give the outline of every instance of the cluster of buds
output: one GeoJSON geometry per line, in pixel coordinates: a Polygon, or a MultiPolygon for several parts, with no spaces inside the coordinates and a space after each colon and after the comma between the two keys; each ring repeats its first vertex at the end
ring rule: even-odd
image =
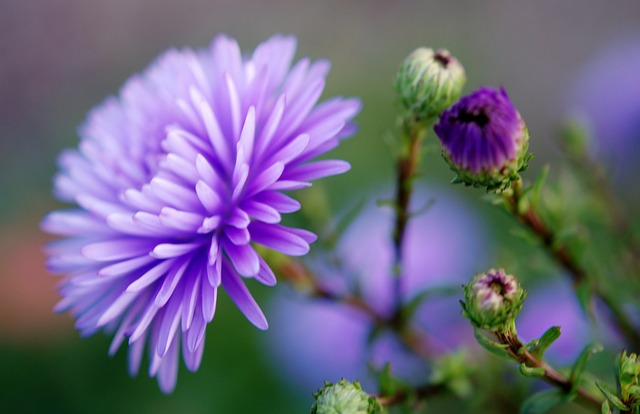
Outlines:
{"type": "Polygon", "coordinates": [[[312,407],[311,414],[339,414],[343,413],[356,414],[381,414],[384,412],[382,407],[375,397],[371,396],[364,391],[358,381],[350,382],[342,378],[338,383],[334,384],[326,381],[324,386],[314,394],[315,401],[312,407]]]}
{"type": "Polygon", "coordinates": [[[488,191],[500,191],[506,189],[511,182],[519,178],[518,173],[526,168],[528,161],[531,157],[528,153],[529,134],[523,119],[510,101],[504,89],[497,90],[489,87],[483,87],[462,98],[443,113],[434,128],[443,146],[443,157],[457,176],[454,181],[477,187],[486,187],[488,191]]]}
{"type": "Polygon", "coordinates": [[[464,290],[463,315],[471,321],[475,328],[490,331],[497,331],[504,332],[512,327],[516,316],[520,311],[526,295],[525,291],[514,276],[506,274],[503,269],[492,269],[487,272],[477,274],[468,285],[464,286],[464,290]]]}
{"type": "Polygon", "coordinates": [[[446,50],[442,49],[435,51],[428,48],[418,48],[408,56],[401,64],[395,79],[395,89],[398,96],[400,105],[405,117],[420,122],[426,122],[437,119],[441,112],[447,108],[460,97],[462,90],[466,81],[465,71],[461,64],[446,50]]]}

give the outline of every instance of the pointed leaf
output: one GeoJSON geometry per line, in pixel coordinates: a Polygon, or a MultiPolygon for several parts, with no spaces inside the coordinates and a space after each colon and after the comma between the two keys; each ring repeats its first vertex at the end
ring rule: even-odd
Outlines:
{"type": "Polygon", "coordinates": [[[587,363],[590,358],[594,354],[603,350],[603,346],[599,344],[595,343],[589,343],[583,350],[575,362],[571,372],[570,379],[572,385],[570,392],[575,392],[579,385],[587,363]]]}
{"type": "Polygon", "coordinates": [[[623,411],[628,411],[629,407],[623,402],[619,398],[614,391],[610,389],[609,385],[604,382],[600,380],[595,380],[595,384],[605,396],[607,400],[617,408],[623,411]]]}
{"type": "Polygon", "coordinates": [[[530,347],[529,349],[532,354],[538,358],[542,358],[544,354],[551,344],[552,344],[560,337],[561,333],[561,326],[552,326],[551,328],[547,329],[537,342],[537,343],[530,347]]]}

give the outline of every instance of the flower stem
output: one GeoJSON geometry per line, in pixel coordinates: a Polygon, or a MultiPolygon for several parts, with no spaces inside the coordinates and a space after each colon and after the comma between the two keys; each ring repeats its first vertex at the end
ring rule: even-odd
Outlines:
{"type": "Polygon", "coordinates": [[[396,168],[395,219],[393,233],[394,260],[393,267],[394,315],[399,315],[402,303],[403,243],[408,222],[411,217],[409,207],[420,154],[420,148],[426,129],[425,125],[412,119],[404,119],[401,126],[403,136],[400,153],[397,160],[396,168]]]}
{"type": "MultiPolygon", "coordinates": [[[[511,189],[503,194],[507,205],[507,210],[521,223],[531,230],[540,240],[544,248],[557,263],[569,273],[575,290],[588,281],[588,275],[586,271],[564,243],[556,243],[557,236],[544,222],[536,210],[533,204],[529,203],[525,209],[520,209],[520,200],[523,194],[522,180],[512,182],[511,189]]],[[[640,347],[640,333],[634,326],[618,302],[607,293],[595,286],[595,293],[609,309],[612,315],[612,319],[618,329],[632,347],[636,349],[640,347]]]]}
{"type": "MultiPolygon", "coordinates": [[[[538,358],[526,349],[518,337],[510,331],[504,332],[494,332],[499,342],[508,346],[507,350],[513,359],[531,368],[542,368],[544,371],[542,378],[548,383],[566,392],[570,392],[573,387],[572,382],[543,360],[538,358]]],[[[578,386],[576,390],[578,398],[577,402],[589,408],[595,408],[599,411],[603,400],[592,394],[583,387],[578,386]]]]}

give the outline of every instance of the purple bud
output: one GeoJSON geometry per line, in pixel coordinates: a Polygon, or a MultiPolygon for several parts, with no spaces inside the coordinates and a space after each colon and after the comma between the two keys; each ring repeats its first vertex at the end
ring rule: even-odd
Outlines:
{"type": "Polygon", "coordinates": [[[458,181],[471,185],[493,188],[504,186],[526,166],[528,142],[528,135],[526,127],[520,115],[509,99],[504,89],[497,90],[489,87],[482,87],[471,94],[463,97],[441,115],[439,123],[433,126],[443,145],[443,157],[458,174],[458,181]]]}

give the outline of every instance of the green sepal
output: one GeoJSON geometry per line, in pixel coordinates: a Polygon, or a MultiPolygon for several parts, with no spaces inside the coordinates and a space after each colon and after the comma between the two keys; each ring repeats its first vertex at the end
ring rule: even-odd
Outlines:
{"type": "Polygon", "coordinates": [[[561,335],[561,326],[552,326],[544,332],[544,333],[536,343],[532,346],[528,348],[529,350],[536,358],[541,359],[546,351],[561,335]]]}
{"type": "Polygon", "coordinates": [[[532,395],[524,401],[520,409],[520,414],[536,414],[543,413],[556,406],[572,401],[576,397],[573,395],[569,395],[559,390],[554,389],[552,390],[545,390],[532,395]]]}
{"type": "Polygon", "coordinates": [[[617,396],[615,392],[610,389],[609,385],[604,382],[600,380],[596,380],[595,383],[599,389],[605,396],[608,401],[617,408],[623,411],[628,411],[629,407],[617,396]]]}
{"type": "Polygon", "coordinates": [[[612,414],[608,400],[606,400],[602,403],[601,408],[601,414],[612,414]]]}
{"type": "Polygon", "coordinates": [[[474,334],[476,339],[481,346],[491,353],[497,356],[505,358],[511,358],[511,355],[508,351],[508,345],[500,343],[493,341],[484,334],[482,330],[474,328],[474,334]]]}
{"type": "Polygon", "coordinates": [[[544,377],[545,373],[545,369],[541,367],[530,367],[525,364],[526,363],[521,363],[519,367],[521,373],[525,376],[530,377],[534,377],[539,378],[544,377]]]}
{"type": "Polygon", "coordinates": [[[580,384],[581,379],[586,367],[586,365],[593,354],[600,352],[604,349],[602,345],[597,343],[589,343],[583,350],[578,357],[572,368],[571,373],[569,379],[571,383],[571,388],[570,393],[574,393],[578,388],[580,384]]]}

